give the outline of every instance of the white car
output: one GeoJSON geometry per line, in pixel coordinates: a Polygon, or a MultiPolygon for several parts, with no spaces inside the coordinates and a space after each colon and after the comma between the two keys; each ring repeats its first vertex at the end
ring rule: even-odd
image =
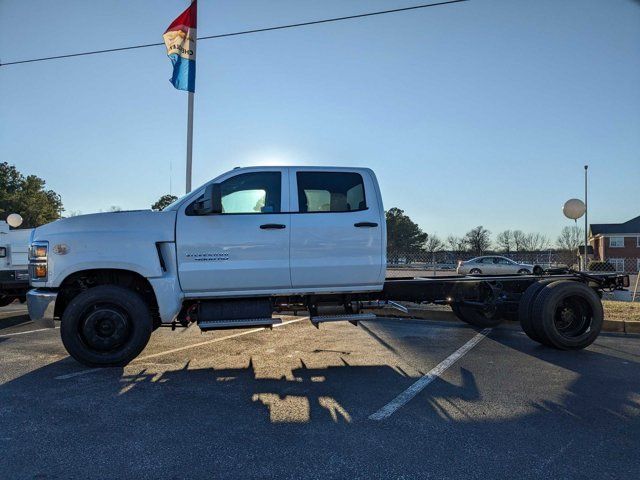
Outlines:
{"type": "Polygon", "coordinates": [[[489,275],[518,274],[530,274],[541,268],[530,264],[519,263],[502,256],[484,256],[477,257],[467,261],[459,261],[457,269],[457,273],[463,275],[469,274],[474,275],[485,274],[489,275]]]}

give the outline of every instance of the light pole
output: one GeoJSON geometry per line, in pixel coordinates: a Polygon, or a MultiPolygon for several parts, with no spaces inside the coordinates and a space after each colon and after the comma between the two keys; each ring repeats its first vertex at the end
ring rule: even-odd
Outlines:
{"type": "Polygon", "coordinates": [[[588,174],[588,165],[584,165],[584,176],[585,196],[584,202],[585,206],[584,235],[584,249],[583,266],[583,270],[586,271],[587,269],[587,260],[588,238],[588,174]]]}

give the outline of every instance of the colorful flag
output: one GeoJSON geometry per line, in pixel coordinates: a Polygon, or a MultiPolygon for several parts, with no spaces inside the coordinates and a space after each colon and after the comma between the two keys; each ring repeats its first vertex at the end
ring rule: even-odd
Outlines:
{"type": "Polygon", "coordinates": [[[176,89],[185,90],[191,92],[195,92],[196,58],[196,38],[197,16],[197,1],[194,0],[188,8],[173,21],[166,31],[163,36],[164,41],[167,48],[167,53],[173,64],[173,75],[170,81],[176,89]]]}

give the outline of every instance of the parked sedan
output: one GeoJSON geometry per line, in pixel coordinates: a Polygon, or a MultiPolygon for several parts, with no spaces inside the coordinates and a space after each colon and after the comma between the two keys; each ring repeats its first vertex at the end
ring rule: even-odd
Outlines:
{"type": "Polygon", "coordinates": [[[462,275],[471,274],[471,275],[478,274],[498,275],[507,274],[530,274],[540,268],[529,264],[519,263],[505,257],[499,256],[484,256],[477,257],[467,261],[459,261],[457,271],[457,273],[462,275]]]}

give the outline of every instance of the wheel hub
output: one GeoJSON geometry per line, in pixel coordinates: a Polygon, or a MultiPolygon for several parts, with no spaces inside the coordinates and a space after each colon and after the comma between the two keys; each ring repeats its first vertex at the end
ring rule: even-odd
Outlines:
{"type": "Polygon", "coordinates": [[[578,297],[571,297],[566,299],[557,307],[554,319],[555,326],[560,334],[568,338],[573,338],[582,334],[588,330],[591,318],[591,313],[584,300],[578,297]]]}
{"type": "Polygon", "coordinates": [[[81,332],[86,342],[91,347],[103,351],[111,350],[119,346],[125,342],[129,335],[129,322],[125,314],[113,308],[103,307],[95,310],[87,315],[82,325],[81,332]]]}

